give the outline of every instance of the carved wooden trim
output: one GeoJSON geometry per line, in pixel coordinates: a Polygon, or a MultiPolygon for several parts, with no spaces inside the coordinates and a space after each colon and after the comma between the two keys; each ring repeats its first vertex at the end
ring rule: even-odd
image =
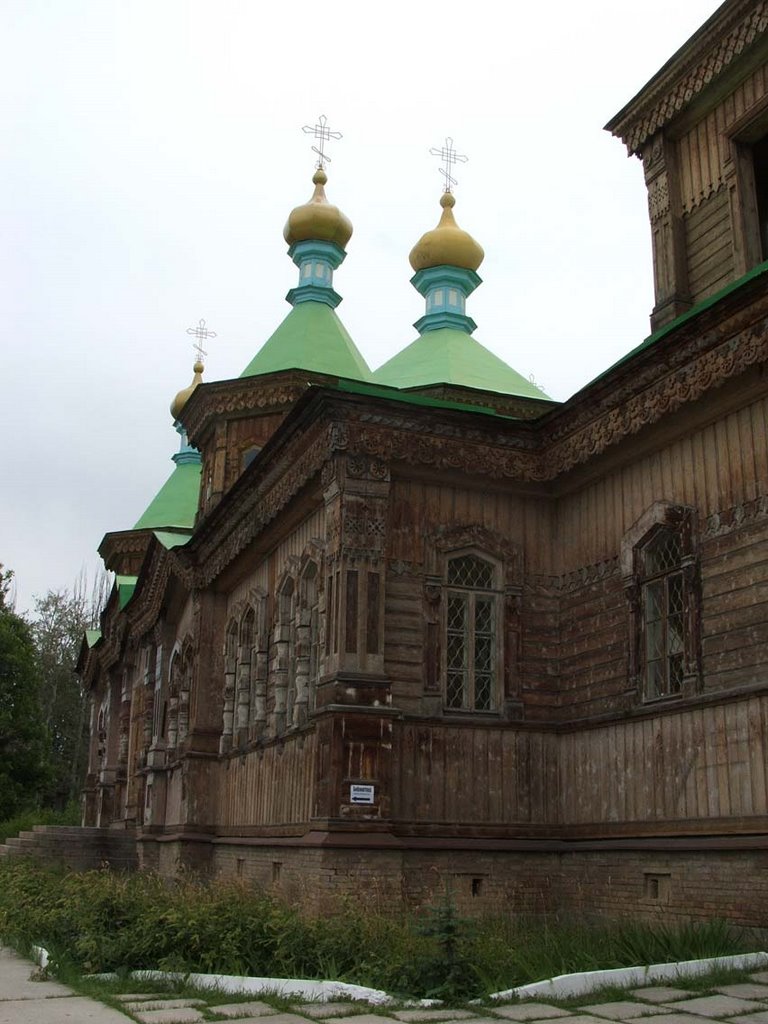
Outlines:
{"type": "Polygon", "coordinates": [[[768,28],[768,4],[763,0],[750,0],[734,6],[719,25],[713,27],[708,37],[692,42],[688,54],[665,74],[658,75],[658,81],[647,90],[639,103],[632,103],[606,126],[625,143],[630,154],[638,153],[646,139],[672,119],[696,96],[700,93],[740,54],[768,28]]]}

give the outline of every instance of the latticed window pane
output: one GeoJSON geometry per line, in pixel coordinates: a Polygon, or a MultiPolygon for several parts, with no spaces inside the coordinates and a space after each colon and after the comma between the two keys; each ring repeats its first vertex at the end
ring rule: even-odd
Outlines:
{"type": "Polygon", "coordinates": [[[448,620],[447,651],[447,680],[446,701],[449,708],[465,708],[468,687],[467,670],[468,654],[467,617],[467,595],[449,595],[447,610],[448,620]]]}
{"type": "Polygon", "coordinates": [[[682,545],[679,533],[666,529],[657,532],[642,553],[642,563],[646,577],[654,577],[643,585],[642,590],[645,639],[645,697],[654,698],[680,692],[684,673],[685,631],[684,587],[680,564],[682,557],[682,545]]]}
{"type": "Polygon", "coordinates": [[[495,569],[492,564],[474,556],[463,556],[449,562],[449,581],[454,586],[463,586],[462,592],[450,591],[447,596],[446,611],[447,628],[446,649],[446,706],[451,709],[490,711],[494,707],[496,672],[496,619],[498,608],[496,595],[477,592],[483,589],[492,589],[495,569]]]}
{"type": "Polygon", "coordinates": [[[682,555],[682,547],[679,532],[663,529],[658,532],[647,545],[643,554],[645,575],[650,576],[666,572],[679,566],[682,555]]]}
{"type": "Polygon", "coordinates": [[[475,589],[492,589],[494,581],[494,568],[491,563],[472,555],[468,555],[449,560],[448,566],[448,583],[457,586],[475,589]]]}
{"type": "Polygon", "coordinates": [[[647,662],[646,671],[647,683],[646,685],[647,697],[652,698],[661,696],[665,691],[664,666],[662,660],[656,660],[647,662]]]}

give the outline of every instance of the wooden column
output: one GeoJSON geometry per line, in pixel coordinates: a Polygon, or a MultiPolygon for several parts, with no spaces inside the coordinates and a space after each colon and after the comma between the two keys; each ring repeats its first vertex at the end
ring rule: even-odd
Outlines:
{"type": "Polygon", "coordinates": [[[325,593],[326,627],[323,639],[324,670],[317,693],[318,753],[315,817],[334,818],[370,826],[389,814],[392,738],[391,690],[384,669],[385,544],[390,484],[388,465],[369,456],[340,453],[326,464],[323,479],[328,527],[327,533],[325,593]],[[356,802],[354,786],[370,796],[371,803],[356,802]]]}
{"type": "Polygon", "coordinates": [[[648,142],[643,151],[643,164],[648,195],[649,213],[651,222],[654,272],[655,304],[651,317],[651,329],[655,330],[677,317],[691,306],[688,280],[685,238],[675,144],[658,132],[648,142]]]}

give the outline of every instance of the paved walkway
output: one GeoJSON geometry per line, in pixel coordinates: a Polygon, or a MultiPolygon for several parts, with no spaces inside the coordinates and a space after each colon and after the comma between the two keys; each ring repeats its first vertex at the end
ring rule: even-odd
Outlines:
{"type": "Polygon", "coordinates": [[[369,1007],[349,1002],[319,1003],[298,1003],[288,1012],[276,1012],[274,1008],[258,1000],[209,1004],[203,999],[172,998],[135,992],[118,997],[124,1006],[124,1013],[77,994],[58,982],[31,980],[36,971],[35,965],[0,947],[0,1024],[127,1024],[131,1020],[146,1024],[195,1024],[199,1022],[231,1020],[236,1024],[450,1024],[612,1024],[714,1024],[715,1020],[735,1024],[768,1024],[768,972],[753,973],[749,982],[716,988],[716,994],[703,996],[674,987],[656,986],[630,990],[622,1001],[592,1002],[587,996],[577,1009],[567,1010],[542,1002],[517,1003],[479,1010],[423,1009],[393,1010],[378,1007],[374,1014],[369,1007]]]}

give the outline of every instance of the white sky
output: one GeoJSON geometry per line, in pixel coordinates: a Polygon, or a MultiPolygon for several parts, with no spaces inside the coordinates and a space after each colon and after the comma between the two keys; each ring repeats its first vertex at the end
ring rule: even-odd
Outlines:
{"type": "Polygon", "coordinates": [[[590,0],[541,3],[369,2],[269,3],[247,0],[3,0],[0,10],[0,302],[3,344],[0,476],[0,561],[16,571],[19,611],[48,589],[69,586],[84,565],[93,574],[96,548],[105,531],[130,528],[171,471],[177,440],[167,408],[174,393],[191,380],[192,348],[184,330],[203,316],[219,336],[208,345],[206,381],[237,376],[288,311],[283,296],[297,281],[281,235],[287,213],[311,195],[312,141],[299,130],[323,112],[345,138],[332,147],[327,191],[356,227],[334,285],[345,299],[337,312],[374,369],[417,335],[411,325],[423,313],[423,300],[410,285],[409,248],[438,221],[441,180],[429,149],[450,136],[471,161],[457,169],[457,221],[484,246],[483,284],[467,303],[482,342],[558,400],[567,398],[645,337],[653,301],[649,229],[641,165],[601,128],[718,6],[713,0],[590,0]]]}

